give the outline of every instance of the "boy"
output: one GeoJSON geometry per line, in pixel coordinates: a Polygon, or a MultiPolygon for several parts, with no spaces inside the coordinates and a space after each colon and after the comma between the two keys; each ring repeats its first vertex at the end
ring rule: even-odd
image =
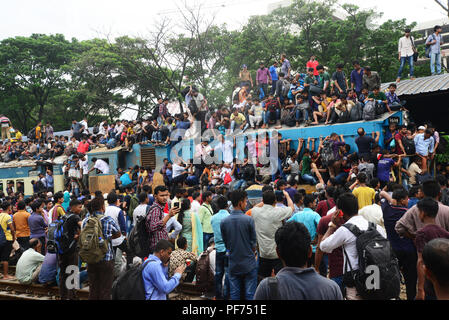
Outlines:
{"type": "Polygon", "coordinates": [[[442,238],[449,239],[449,232],[448,232],[436,224],[435,219],[438,213],[439,205],[433,198],[426,198],[417,203],[419,214],[419,219],[426,225],[417,231],[415,240],[418,257],[417,267],[418,275],[418,290],[415,300],[436,300],[436,295],[432,283],[426,279],[423,267],[424,264],[422,255],[425,245],[433,239],[442,238]]]}
{"type": "Polygon", "coordinates": [[[371,101],[376,101],[381,104],[384,108],[384,112],[386,108],[390,114],[393,113],[389,105],[387,97],[384,92],[381,92],[379,86],[377,86],[373,88],[373,92],[372,93],[368,95],[368,100],[371,101]]]}
{"type": "Polygon", "coordinates": [[[389,107],[393,110],[399,110],[408,111],[403,107],[406,103],[406,101],[400,101],[398,97],[396,93],[395,93],[397,89],[397,84],[393,83],[389,85],[389,90],[386,94],[387,100],[389,107]]]}

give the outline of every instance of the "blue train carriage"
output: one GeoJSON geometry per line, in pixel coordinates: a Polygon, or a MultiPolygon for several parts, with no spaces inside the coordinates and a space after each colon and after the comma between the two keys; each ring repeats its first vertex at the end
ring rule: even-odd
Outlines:
{"type": "MultiPolygon", "coordinates": [[[[364,128],[365,132],[369,135],[376,132],[380,132],[379,145],[383,147],[384,138],[390,124],[393,123],[400,125],[404,123],[403,112],[398,111],[391,114],[386,113],[377,119],[370,121],[359,121],[344,123],[338,123],[330,125],[321,125],[305,127],[305,126],[291,128],[284,126],[280,129],[276,129],[273,127],[269,129],[249,130],[244,133],[238,133],[235,135],[236,139],[236,147],[233,155],[243,162],[244,154],[244,149],[249,135],[255,138],[256,134],[260,134],[267,133],[271,138],[273,131],[277,131],[282,134],[282,139],[292,139],[291,149],[296,149],[298,145],[298,139],[301,138],[307,142],[308,137],[315,138],[315,151],[317,151],[319,146],[319,138],[330,136],[333,132],[343,136],[345,141],[351,148],[350,153],[354,153],[358,150],[354,140],[358,137],[357,132],[359,128],[364,128]]],[[[166,150],[169,155],[172,153],[179,156],[186,162],[194,158],[195,146],[201,141],[201,137],[184,141],[175,146],[175,150],[166,150]]],[[[213,149],[218,142],[215,140],[210,145],[213,149]]],[[[229,135],[224,139],[233,139],[234,135],[229,135]]],[[[175,159],[168,158],[172,161],[175,159]]]]}
{"type": "Polygon", "coordinates": [[[89,168],[93,167],[92,159],[95,158],[103,160],[109,164],[109,174],[106,175],[96,170],[89,173],[89,191],[93,193],[98,190],[102,191],[104,193],[108,193],[113,189],[115,189],[115,177],[117,173],[117,168],[121,168],[126,169],[131,168],[137,165],[146,167],[148,166],[153,170],[159,171],[162,168],[164,159],[169,157],[168,150],[170,148],[165,147],[161,148],[156,148],[151,144],[134,144],[131,151],[129,151],[121,146],[112,149],[102,148],[97,148],[87,153],[89,164],[89,168]]]}
{"type": "Polygon", "coordinates": [[[54,192],[63,191],[64,187],[64,178],[62,170],[63,163],[68,158],[65,156],[62,156],[55,158],[53,162],[49,161],[39,161],[31,160],[13,161],[6,163],[0,163],[0,190],[7,194],[8,185],[12,185],[14,192],[21,191],[25,197],[33,196],[33,186],[31,181],[38,179],[39,172],[45,174],[47,169],[52,169],[54,181],[54,192]]]}

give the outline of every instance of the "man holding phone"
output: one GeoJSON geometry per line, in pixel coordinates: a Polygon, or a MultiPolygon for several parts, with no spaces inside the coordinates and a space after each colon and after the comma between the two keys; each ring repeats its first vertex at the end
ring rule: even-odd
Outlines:
{"type": "Polygon", "coordinates": [[[177,214],[178,214],[181,209],[173,207],[169,210],[168,216],[164,214],[164,208],[168,200],[170,195],[167,187],[163,186],[157,186],[154,191],[154,196],[155,200],[154,204],[150,208],[146,220],[146,226],[147,230],[150,234],[150,253],[152,253],[157,243],[161,240],[168,240],[169,238],[166,226],[169,220],[177,214]]]}
{"type": "MultiPolygon", "coordinates": [[[[358,252],[356,246],[356,236],[348,229],[340,226],[347,223],[355,225],[362,231],[368,230],[369,222],[363,217],[358,215],[359,206],[357,198],[351,193],[345,193],[338,198],[336,205],[336,211],[333,215],[329,227],[320,244],[320,250],[326,253],[331,253],[340,246],[346,254],[344,256],[345,263],[344,278],[344,282],[346,286],[346,300],[361,300],[360,296],[357,292],[355,285],[351,284],[347,279],[350,278],[350,270],[349,263],[354,271],[359,269],[358,258],[358,252]]],[[[377,231],[385,238],[387,237],[384,229],[376,224],[377,231]]]]}

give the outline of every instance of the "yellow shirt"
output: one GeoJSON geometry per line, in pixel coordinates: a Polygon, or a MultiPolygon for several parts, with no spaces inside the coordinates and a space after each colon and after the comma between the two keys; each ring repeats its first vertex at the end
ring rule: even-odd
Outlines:
{"type": "Polygon", "coordinates": [[[0,214],[0,224],[3,229],[7,241],[12,241],[13,239],[10,227],[7,225],[12,224],[13,221],[10,215],[4,212],[3,212],[1,213],[0,214]]]}
{"type": "Polygon", "coordinates": [[[372,205],[375,198],[375,190],[369,187],[359,187],[353,190],[353,195],[357,198],[359,206],[359,210],[367,206],[372,205]]]}
{"type": "Polygon", "coordinates": [[[234,113],[231,116],[231,121],[234,120],[237,125],[242,125],[245,120],[246,120],[245,116],[241,113],[238,113],[238,114],[236,117],[234,113]]]}
{"type": "Polygon", "coordinates": [[[36,134],[36,138],[39,139],[41,138],[41,127],[37,126],[39,127],[36,127],[35,134],[36,134]]]}

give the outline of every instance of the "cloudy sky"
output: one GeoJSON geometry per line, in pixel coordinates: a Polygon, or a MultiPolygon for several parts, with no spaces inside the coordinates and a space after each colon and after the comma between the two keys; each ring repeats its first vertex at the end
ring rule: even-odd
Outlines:
{"type": "MultiPolygon", "coordinates": [[[[208,15],[215,15],[217,23],[227,23],[231,29],[237,29],[244,23],[250,15],[266,14],[268,5],[277,1],[271,0],[139,0],[18,0],[9,1],[3,0],[0,16],[0,39],[17,36],[28,36],[34,33],[62,33],[68,38],[75,37],[81,40],[105,36],[114,37],[126,34],[131,36],[148,34],[154,21],[166,16],[176,21],[177,16],[174,12],[178,6],[182,7],[186,1],[189,6],[195,6],[202,3],[208,15]]],[[[379,0],[375,1],[357,0],[340,0],[340,3],[353,3],[365,8],[375,7],[385,13],[385,18],[399,19],[405,17],[410,22],[414,21],[421,22],[445,17],[443,10],[433,0],[379,0]]]]}

